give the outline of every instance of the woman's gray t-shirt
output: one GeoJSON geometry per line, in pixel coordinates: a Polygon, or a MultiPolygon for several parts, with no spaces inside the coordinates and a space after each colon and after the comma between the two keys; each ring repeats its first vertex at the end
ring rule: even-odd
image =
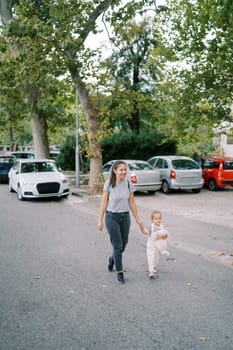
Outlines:
{"type": "Polygon", "coordinates": [[[109,198],[107,206],[107,211],[113,212],[115,213],[124,212],[128,212],[130,211],[129,200],[129,194],[135,191],[135,190],[130,180],[127,179],[124,181],[117,182],[115,186],[113,187],[109,185],[109,180],[106,180],[104,186],[103,190],[107,192],[108,192],[109,198]]]}

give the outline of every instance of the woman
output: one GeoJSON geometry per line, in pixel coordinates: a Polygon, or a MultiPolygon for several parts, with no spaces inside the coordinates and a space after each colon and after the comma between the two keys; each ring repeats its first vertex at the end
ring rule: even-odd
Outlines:
{"type": "Polygon", "coordinates": [[[128,237],[130,229],[130,216],[129,211],[131,210],[142,232],[144,231],[144,226],[139,217],[136,206],[133,192],[134,190],[132,183],[126,178],[127,172],[127,164],[123,161],[120,160],[115,162],[112,166],[109,179],[105,181],[99,215],[98,227],[101,232],[104,226],[103,223],[104,215],[105,213],[105,222],[107,230],[109,234],[111,243],[113,248],[113,254],[108,259],[108,270],[112,272],[114,264],[117,272],[117,282],[122,284],[125,282],[124,277],[122,261],[122,255],[128,242],[128,237]]]}

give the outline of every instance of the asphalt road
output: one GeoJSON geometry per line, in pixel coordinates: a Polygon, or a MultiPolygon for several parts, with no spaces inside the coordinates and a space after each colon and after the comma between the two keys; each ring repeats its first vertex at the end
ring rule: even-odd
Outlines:
{"type": "MultiPolygon", "coordinates": [[[[136,200],[141,217],[146,222],[151,209],[158,208],[162,210],[164,219],[172,238],[170,250],[172,254],[169,259],[162,258],[159,268],[158,276],[153,282],[147,279],[145,250],[146,238],[138,230],[137,226],[133,221],[129,244],[124,257],[126,272],[126,282],[124,286],[115,284],[115,272],[109,273],[106,267],[106,259],[111,250],[106,231],[98,232],[96,227],[100,197],[87,197],[71,196],[66,200],[35,200],[22,202],[18,201],[14,193],[9,193],[6,185],[0,185],[0,350],[7,350],[134,350],[232,350],[233,296],[232,258],[233,248],[233,228],[230,220],[216,222],[206,218],[205,211],[197,215],[198,201],[207,205],[208,191],[198,194],[173,194],[169,197],[157,192],[156,196],[136,195],[136,200]]],[[[232,203],[232,191],[217,194],[219,208],[223,208],[226,202],[232,203]],[[223,203],[219,204],[220,196],[223,203]]],[[[232,204],[224,208],[226,218],[231,216],[232,204]]]]}

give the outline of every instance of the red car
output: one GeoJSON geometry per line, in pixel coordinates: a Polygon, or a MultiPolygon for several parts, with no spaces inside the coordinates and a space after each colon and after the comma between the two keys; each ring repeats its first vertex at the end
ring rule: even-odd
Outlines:
{"type": "Polygon", "coordinates": [[[223,188],[227,186],[233,186],[233,158],[229,157],[217,156],[215,157],[202,157],[201,160],[201,165],[203,173],[204,185],[208,187],[211,191],[217,190],[219,188],[223,188]]]}

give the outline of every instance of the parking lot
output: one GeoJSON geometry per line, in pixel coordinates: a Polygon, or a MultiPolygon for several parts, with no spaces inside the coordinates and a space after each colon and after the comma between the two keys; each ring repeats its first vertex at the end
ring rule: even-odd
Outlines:
{"type": "Polygon", "coordinates": [[[233,229],[233,208],[232,204],[233,198],[233,187],[229,187],[225,189],[216,191],[211,191],[207,189],[203,189],[199,194],[194,194],[190,192],[179,191],[166,195],[158,191],[155,196],[158,202],[154,200],[154,196],[145,197],[145,195],[141,193],[136,194],[137,203],[145,207],[149,208],[156,206],[162,211],[173,214],[194,219],[200,221],[219,225],[223,225],[233,229]]]}

